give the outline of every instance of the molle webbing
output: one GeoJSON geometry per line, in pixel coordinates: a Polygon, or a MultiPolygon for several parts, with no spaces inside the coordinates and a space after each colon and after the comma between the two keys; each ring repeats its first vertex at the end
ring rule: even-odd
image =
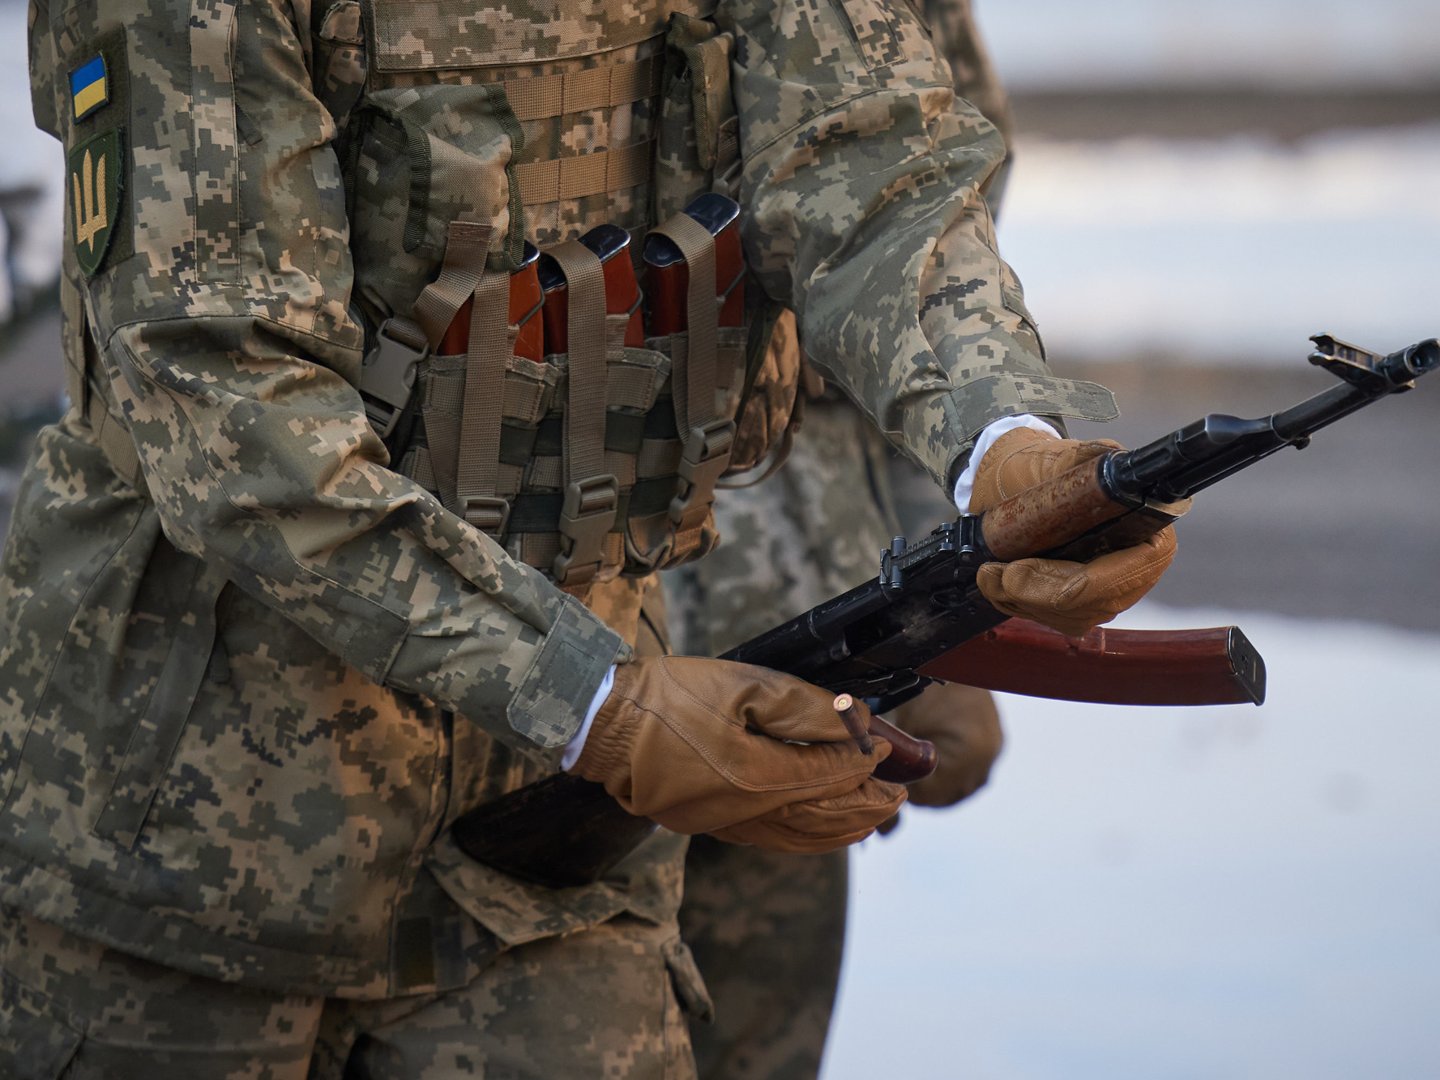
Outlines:
{"type": "Polygon", "coordinates": [[[509,67],[583,58],[619,50],[664,34],[675,13],[702,19],[710,17],[717,7],[716,0],[668,0],[620,5],[573,0],[556,6],[547,22],[530,22],[529,32],[520,32],[514,7],[495,0],[427,0],[423,3],[395,2],[369,5],[372,22],[372,68],[383,75],[509,67]],[[608,9],[621,8],[624,16],[616,18],[608,9]],[[452,28],[450,32],[437,33],[436,27],[452,28]]]}
{"type": "MultiPolygon", "coordinates": [[[[650,56],[640,60],[570,72],[505,80],[499,83],[513,112],[521,122],[548,119],[639,102],[659,95],[663,68],[662,57],[650,56]]],[[[644,183],[651,174],[655,142],[649,139],[620,148],[516,165],[515,172],[522,205],[533,206],[618,191],[644,183]]]]}
{"type": "Polygon", "coordinates": [[[663,69],[662,57],[650,56],[639,60],[577,71],[504,80],[499,83],[517,119],[527,121],[554,118],[595,109],[610,108],[651,98],[659,94],[663,69]]]}
{"type": "Polygon", "coordinates": [[[602,150],[561,158],[515,165],[514,169],[523,205],[532,206],[576,199],[623,190],[644,183],[650,176],[654,147],[654,142],[648,140],[610,151],[602,150]]]}

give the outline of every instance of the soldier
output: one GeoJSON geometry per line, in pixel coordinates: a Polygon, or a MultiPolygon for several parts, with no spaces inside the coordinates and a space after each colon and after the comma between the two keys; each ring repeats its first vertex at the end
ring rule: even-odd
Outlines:
{"type": "MultiPolygon", "coordinates": [[[[0,579],[0,1072],[13,1076],[686,1076],[692,1068],[682,1011],[704,1011],[705,994],[675,927],[685,833],[778,849],[823,851],[864,838],[904,800],[855,747],[820,689],[756,668],[656,655],[653,573],[713,546],[709,504],[745,381],[740,334],[714,323],[710,243],[677,211],[716,185],[739,196],[756,308],[792,307],[810,351],[937,482],[996,496],[1043,478],[1089,451],[1055,435],[1061,416],[1113,413],[1108,392],[1049,374],[1013,276],[997,257],[980,188],[1004,154],[994,130],[960,102],[911,9],[865,0],[800,8],[739,0],[540,2],[33,0],[29,40],[36,119],[68,153],[64,346],[72,410],[39,438],[18,497],[0,579]],[[627,811],[667,826],[591,882],[562,890],[528,883],[466,857],[449,826],[476,807],[562,769],[602,785],[627,811]],[[626,318],[606,319],[600,261],[572,239],[605,221],[638,233],[663,224],[688,262],[693,332],[625,345],[626,318]],[[552,252],[570,287],[570,349],[541,363],[520,354],[504,301],[527,239],[552,252]],[[1052,417],[1044,433],[1015,415],[1052,417]]],[[[985,575],[992,603],[1069,622],[1104,619],[1154,582],[1170,558],[1165,541],[1082,565],[1021,561],[985,575]]]]}
{"type": "MultiPolygon", "coordinates": [[[[935,496],[932,482],[905,515],[896,510],[897,486],[910,495],[912,467],[893,458],[875,430],[857,411],[837,401],[811,402],[789,461],[776,475],[755,487],[727,493],[716,506],[723,542],[709,558],[665,575],[675,640],[681,651],[713,656],[823,600],[874,576],[880,552],[897,531],[912,535],[954,513],[935,496]]],[[[839,978],[846,921],[848,861],[845,850],[819,855],[787,855],[694,837],[688,850],[680,925],[714,1003],[714,1019],[690,1028],[701,1077],[798,1079],[817,1076],[839,978]]],[[[938,743],[940,764],[935,775],[910,787],[910,804],[939,807],[953,805],[983,786],[1004,739],[991,694],[971,687],[936,685],[891,717],[906,731],[938,743]]]]}
{"type": "MultiPolygon", "coordinates": [[[[714,656],[876,574],[879,554],[894,534],[918,535],[955,512],[931,481],[895,454],[862,415],[812,374],[808,380],[774,378],[776,385],[800,385],[803,427],[783,468],[771,479],[727,493],[715,510],[723,542],[712,556],[666,575],[670,609],[680,652],[714,656]]],[[[818,1075],[840,974],[846,917],[848,854],[843,850],[808,858],[725,844],[700,835],[688,847],[680,924],[714,1001],[714,1020],[690,1027],[701,1077],[794,1080],[818,1075]]],[[[969,687],[936,685],[897,711],[896,720],[906,731],[940,745],[938,773],[910,789],[910,801],[919,806],[951,807],[984,785],[1004,740],[991,694],[969,687]]],[[[956,93],[979,109],[1011,145],[1010,109],[966,0],[929,0],[920,8],[937,46],[951,67],[956,93]]],[[[771,338],[767,372],[798,371],[803,360],[791,313],[785,313],[771,338]]],[[[997,216],[1010,156],[982,188],[993,217],[997,216]]],[[[784,401],[771,412],[785,415],[784,401]]]]}

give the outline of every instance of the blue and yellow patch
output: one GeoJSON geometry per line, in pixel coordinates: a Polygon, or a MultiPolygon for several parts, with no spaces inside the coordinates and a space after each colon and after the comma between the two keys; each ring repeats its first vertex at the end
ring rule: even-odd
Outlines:
{"type": "Polygon", "coordinates": [[[70,76],[70,85],[75,121],[81,120],[108,104],[110,99],[106,65],[104,55],[100,54],[72,72],[70,76]]]}

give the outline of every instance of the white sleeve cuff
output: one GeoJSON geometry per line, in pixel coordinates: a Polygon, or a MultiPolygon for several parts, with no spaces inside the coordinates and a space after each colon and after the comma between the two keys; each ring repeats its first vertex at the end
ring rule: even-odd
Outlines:
{"type": "Polygon", "coordinates": [[[962,513],[969,513],[969,505],[972,494],[976,470],[981,459],[999,438],[1010,431],[1026,428],[1042,432],[1058,438],[1059,434],[1053,426],[1029,414],[1022,414],[1004,417],[987,425],[977,437],[967,465],[957,477],[953,494],[954,503],[962,513]]]}
{"type": "Polygon", "coordinates": [[[569,771],[578,760],[582,752],[595,717],[613,688],[616,669],[615,665],[611,665],[592,699],[579,730],[566,746],[561,759],[562,770],[569,771]]]}

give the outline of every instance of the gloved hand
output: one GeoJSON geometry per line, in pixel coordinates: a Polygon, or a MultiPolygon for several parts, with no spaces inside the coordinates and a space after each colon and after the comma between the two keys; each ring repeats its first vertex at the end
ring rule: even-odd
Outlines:
{"type": "Polygon", "coordinates": [[[914,806],[949,807],[972,795],[986,784],[991,769],[1003,746],[1004,736],[994,698],[988,690],[952,683],[937,683],[928,687],[918,696],[894,709],[889,718],[907,734],[935,743],[939,763],[931,775],[908,786],[909,800],[914,806]]]}
{"type": "MultiPolygon", "coordinates": [[[[977,583],[984,597],[1001,612],[1037,621],[1075,637],[1127,610],[1156,584],[1177,551],[1173,526],[1132,547],[1107,554],[1086,563],[1040,558],[1021,559],[1010,563],[989,563],[980,568],[977,583]]],[[[1022,491],[1120,446],[1111,440],[1083,441],[1056,438],[1030,429],[1018,429],[1002,435],[978,462],[969,510],[977,515],[1022,491]]],[[[1177,505],[1179,513],[1188,507],[1188,500],[1177,505]]]]}
{"type": "Polygon", "coordinates": [[[874,755],[863,755],[833,708],[833,695],[801,680],[759,667],[697,657],[659,657],[619,665],[613,689],[597,713],[573,773],[600,783],[630,813],[647,817],[678,833],[710,833],[723,840],[791,852],[822,852],[859,841],[894,813],[905,800],[905,788],[876,780],[869,774],[889,754],[889,744],[876,739],[874,755]]]}

